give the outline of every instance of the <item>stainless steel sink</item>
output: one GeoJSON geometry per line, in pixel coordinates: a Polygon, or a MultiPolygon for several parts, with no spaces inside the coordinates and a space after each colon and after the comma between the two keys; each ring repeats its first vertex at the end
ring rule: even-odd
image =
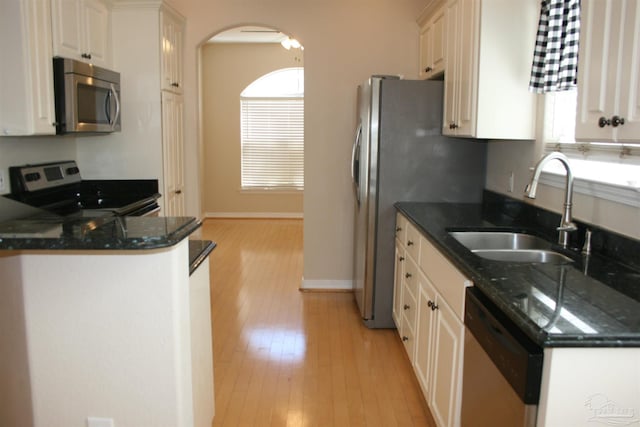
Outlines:
{"type": "Polygon", "coordinates": [[[488,249],[477,249],[472,251],[473,253],[483,258],[498,261],[508,262],[539,263],[564,264],[573,262],[572,260],[564,255],[554,251],[549,250],[531,249],[508,249],[504,250],[488,249]]]}
{"type": "Polygon", "coordinates": [[[525,233],[494,231],[452,231],[450,235],[475,254],[483,258],[499,261],[511,262],[546,263],[562,264],[572,262],[572,260],[564,255],[552,250],[552,244],[544,239],[525,233]]]}

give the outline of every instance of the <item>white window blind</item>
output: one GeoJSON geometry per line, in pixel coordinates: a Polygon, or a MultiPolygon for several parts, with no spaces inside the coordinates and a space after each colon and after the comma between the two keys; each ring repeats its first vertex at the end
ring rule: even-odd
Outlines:
{"type": "Polygon", "coordinates": [[[250,99],[241,99],[242,181],[242,188],[303,188],[304,142],[304,99],[290,99],[280,98],[264,99],[252,98],[250,99]]]}
{"type": "Polygon", "coordinates": [[[304,183],[304,107],[303,74],[302,68],[289,68],[275,71],[256,80],[244,90],[240,97],[241,115],[241,185],[243,189],[303,189],[304,183]]]}

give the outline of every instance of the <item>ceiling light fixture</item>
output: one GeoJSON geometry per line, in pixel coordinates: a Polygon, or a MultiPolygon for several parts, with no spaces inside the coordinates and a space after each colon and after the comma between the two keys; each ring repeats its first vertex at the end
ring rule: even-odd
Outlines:
{"type": "Polygon", "coordinates": [[[290,37],[287,37],[281,41],[281,44],[285,49],[290,50],[291,48],[295,49],[299,49],[303,50],[304,49],[302,45],[295,39],[290,37]]]}

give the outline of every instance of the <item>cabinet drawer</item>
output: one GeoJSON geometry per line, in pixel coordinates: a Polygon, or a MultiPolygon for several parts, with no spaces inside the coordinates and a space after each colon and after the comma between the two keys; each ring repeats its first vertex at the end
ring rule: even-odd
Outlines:
{"type": "Polygon", "coordinates": [[[421,236],[420,241],[420,252],[419,265],[422,270],[455,313],[459,320],[464,320],[464,311],[465,289],[468,286],[472,286],[472,282],[463,275],[425,238],[421,236]]]}
{"type": "MultiPolygon", "coordinates": [[[[416,320],[417,306],[417,301],[416,297],[413,292],[418,293],[416,288],[412,293],[408,289],[410,285],[406,281],[403,294],[403,306],[401,307],[404,319],[409,323],[404,325],[409,327],[412,331],[415,331],[416,320]]],[[[405,329],[403,329],[404,334],[405,329]]]]}
{"type": "Polygon", "coordinates": [[[403,316],[403,326],[401,336],[402,341],[410,360],[413,361],[414,357],[415,339],[415,335],[413,329],[409,325],[409,321],[406,316],[403,316]]]}
{"type": "Polygon", "coordinates": [[[410,292],[414,298],[418,295],[418,280],[419,268],[415,261],[410,257],[405,257],[404,266],[403,277],[402,275],[404,285],[406,290],[410,292]]]}
{"type": "Polygon", "coordinates": [[[415,260],[419,260],[420,246],[420,233],[412,224],[407,221],[406,224],[406,233],[405,246],[407,251],[415,260]]]}
{"type": "Polygon", "coordinates": [[[404,247],[406,243],[406,238],[407,220],[402,214],[398,213],[396,215],[396,221],[395,234],[396,238],[400,241],[404,247]]]}

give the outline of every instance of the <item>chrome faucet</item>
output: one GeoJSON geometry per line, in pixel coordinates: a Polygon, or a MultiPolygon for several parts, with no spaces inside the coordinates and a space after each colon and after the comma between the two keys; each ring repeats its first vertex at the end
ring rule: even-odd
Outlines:
{"type": "Polygon", "coordinates": [[[563,154],[559,152],[551,152],[540,160],[536,165],[534,169],[534,173],[531,181],[525,188],[526,197],[534,199],[536,196],[538,181],[543,168],[548,162],[555,159],[561,162],[566,170],[566,175],[565,198],[560,226],[556,229],[559,231],[558,243],[565,249],[568,247],[569,239],[569,232],[577,230],[577,226],[572,220],[572,212],[573,180],[573,174],[570,167],[568,158],[563,154]]]}

